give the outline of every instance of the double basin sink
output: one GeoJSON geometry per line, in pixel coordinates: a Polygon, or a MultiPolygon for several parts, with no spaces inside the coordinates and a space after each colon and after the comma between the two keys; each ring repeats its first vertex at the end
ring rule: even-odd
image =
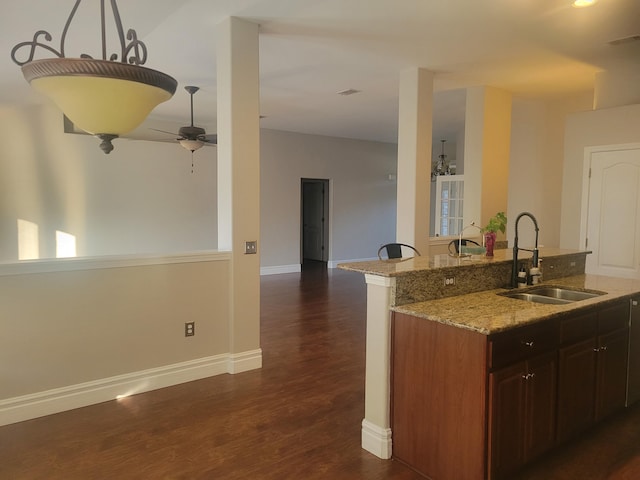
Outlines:
{"type": "Polygon", "coordinates": [[[564,287],[549,286],[545,285],[528,288],[525,290],[515,290],[497,294],[510,298],[518,299],[530,302],[548,304],[554,304],[558,305],[571,303],[596,297],[605,294],[604,292],[589,290],[591,291],[576,290],[564,287]]]}

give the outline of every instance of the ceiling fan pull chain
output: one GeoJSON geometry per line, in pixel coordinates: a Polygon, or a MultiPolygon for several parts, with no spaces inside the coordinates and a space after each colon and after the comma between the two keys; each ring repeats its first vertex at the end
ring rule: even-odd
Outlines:
{"type": "Polygon", "coordinates": [[[191,154],[192,161],[191,170],[191,174],[193,174],[194,168],[194,152],[192,149],[191,154]]]}

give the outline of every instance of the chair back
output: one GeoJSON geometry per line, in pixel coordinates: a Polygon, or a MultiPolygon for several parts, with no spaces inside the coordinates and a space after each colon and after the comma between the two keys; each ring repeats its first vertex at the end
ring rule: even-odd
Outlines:
{"type": "Polygon", "coordinates": [[[470,244],[475,246],[479,246],[481,245],[472,240],[462,238],[464,239],[459,239],[453,240],[449,243],[448,248],[449,253],[453,254],[453,253],[457,254],[460,253],[459,250],[459,246],[466,246],[470,244]],[[452,247],[453,247],[455,251],[452,251],[452,247]]]}
{"type": "Polygon", "coordinates": [[[402,247],[405,247],[411,250],[415,253],[415,256],[420,256],[419,251],[415,248],[413,246],[401,243],[389,243],[380,247],[378,251],[378,259],[382,260],[386,259],[382,257],[382,253],[386,251],[387,259],[395,259],[402,258],[402,247]]]}

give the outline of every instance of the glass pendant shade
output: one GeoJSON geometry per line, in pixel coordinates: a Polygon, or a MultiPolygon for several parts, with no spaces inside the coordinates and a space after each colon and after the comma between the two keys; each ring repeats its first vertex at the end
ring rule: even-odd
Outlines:
{"type": "Polygon", "coordinates": [[[33,88],[49,97],[77,127],[93,135],[107,134],[122,135],[131,131],[141,124],[153,109],[159,104],[171,98],[176,86],[175,80],[162,73],[143,67],[114,62],[89,59],[49,59],[30,62],[22,67],[23,73],[33,88]],[[154,84],[145,83],[145,79],[154,84]]]}

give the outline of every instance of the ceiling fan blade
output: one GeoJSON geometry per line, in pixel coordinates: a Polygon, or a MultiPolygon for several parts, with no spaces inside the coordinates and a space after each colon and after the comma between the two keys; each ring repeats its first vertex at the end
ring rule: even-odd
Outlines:
{"type": "Polygon", "coordinates": [[[206,134],[198,137],[198,139],[206,143],[215,144],[217,144],[217,134],[206,134]]]}
{"type": "Polygon", "coordinates": [[[148,128],[151,130],[175,136],[178,136],[179,134],[174,132],[170,132],[153,128],[148,128]]]}

